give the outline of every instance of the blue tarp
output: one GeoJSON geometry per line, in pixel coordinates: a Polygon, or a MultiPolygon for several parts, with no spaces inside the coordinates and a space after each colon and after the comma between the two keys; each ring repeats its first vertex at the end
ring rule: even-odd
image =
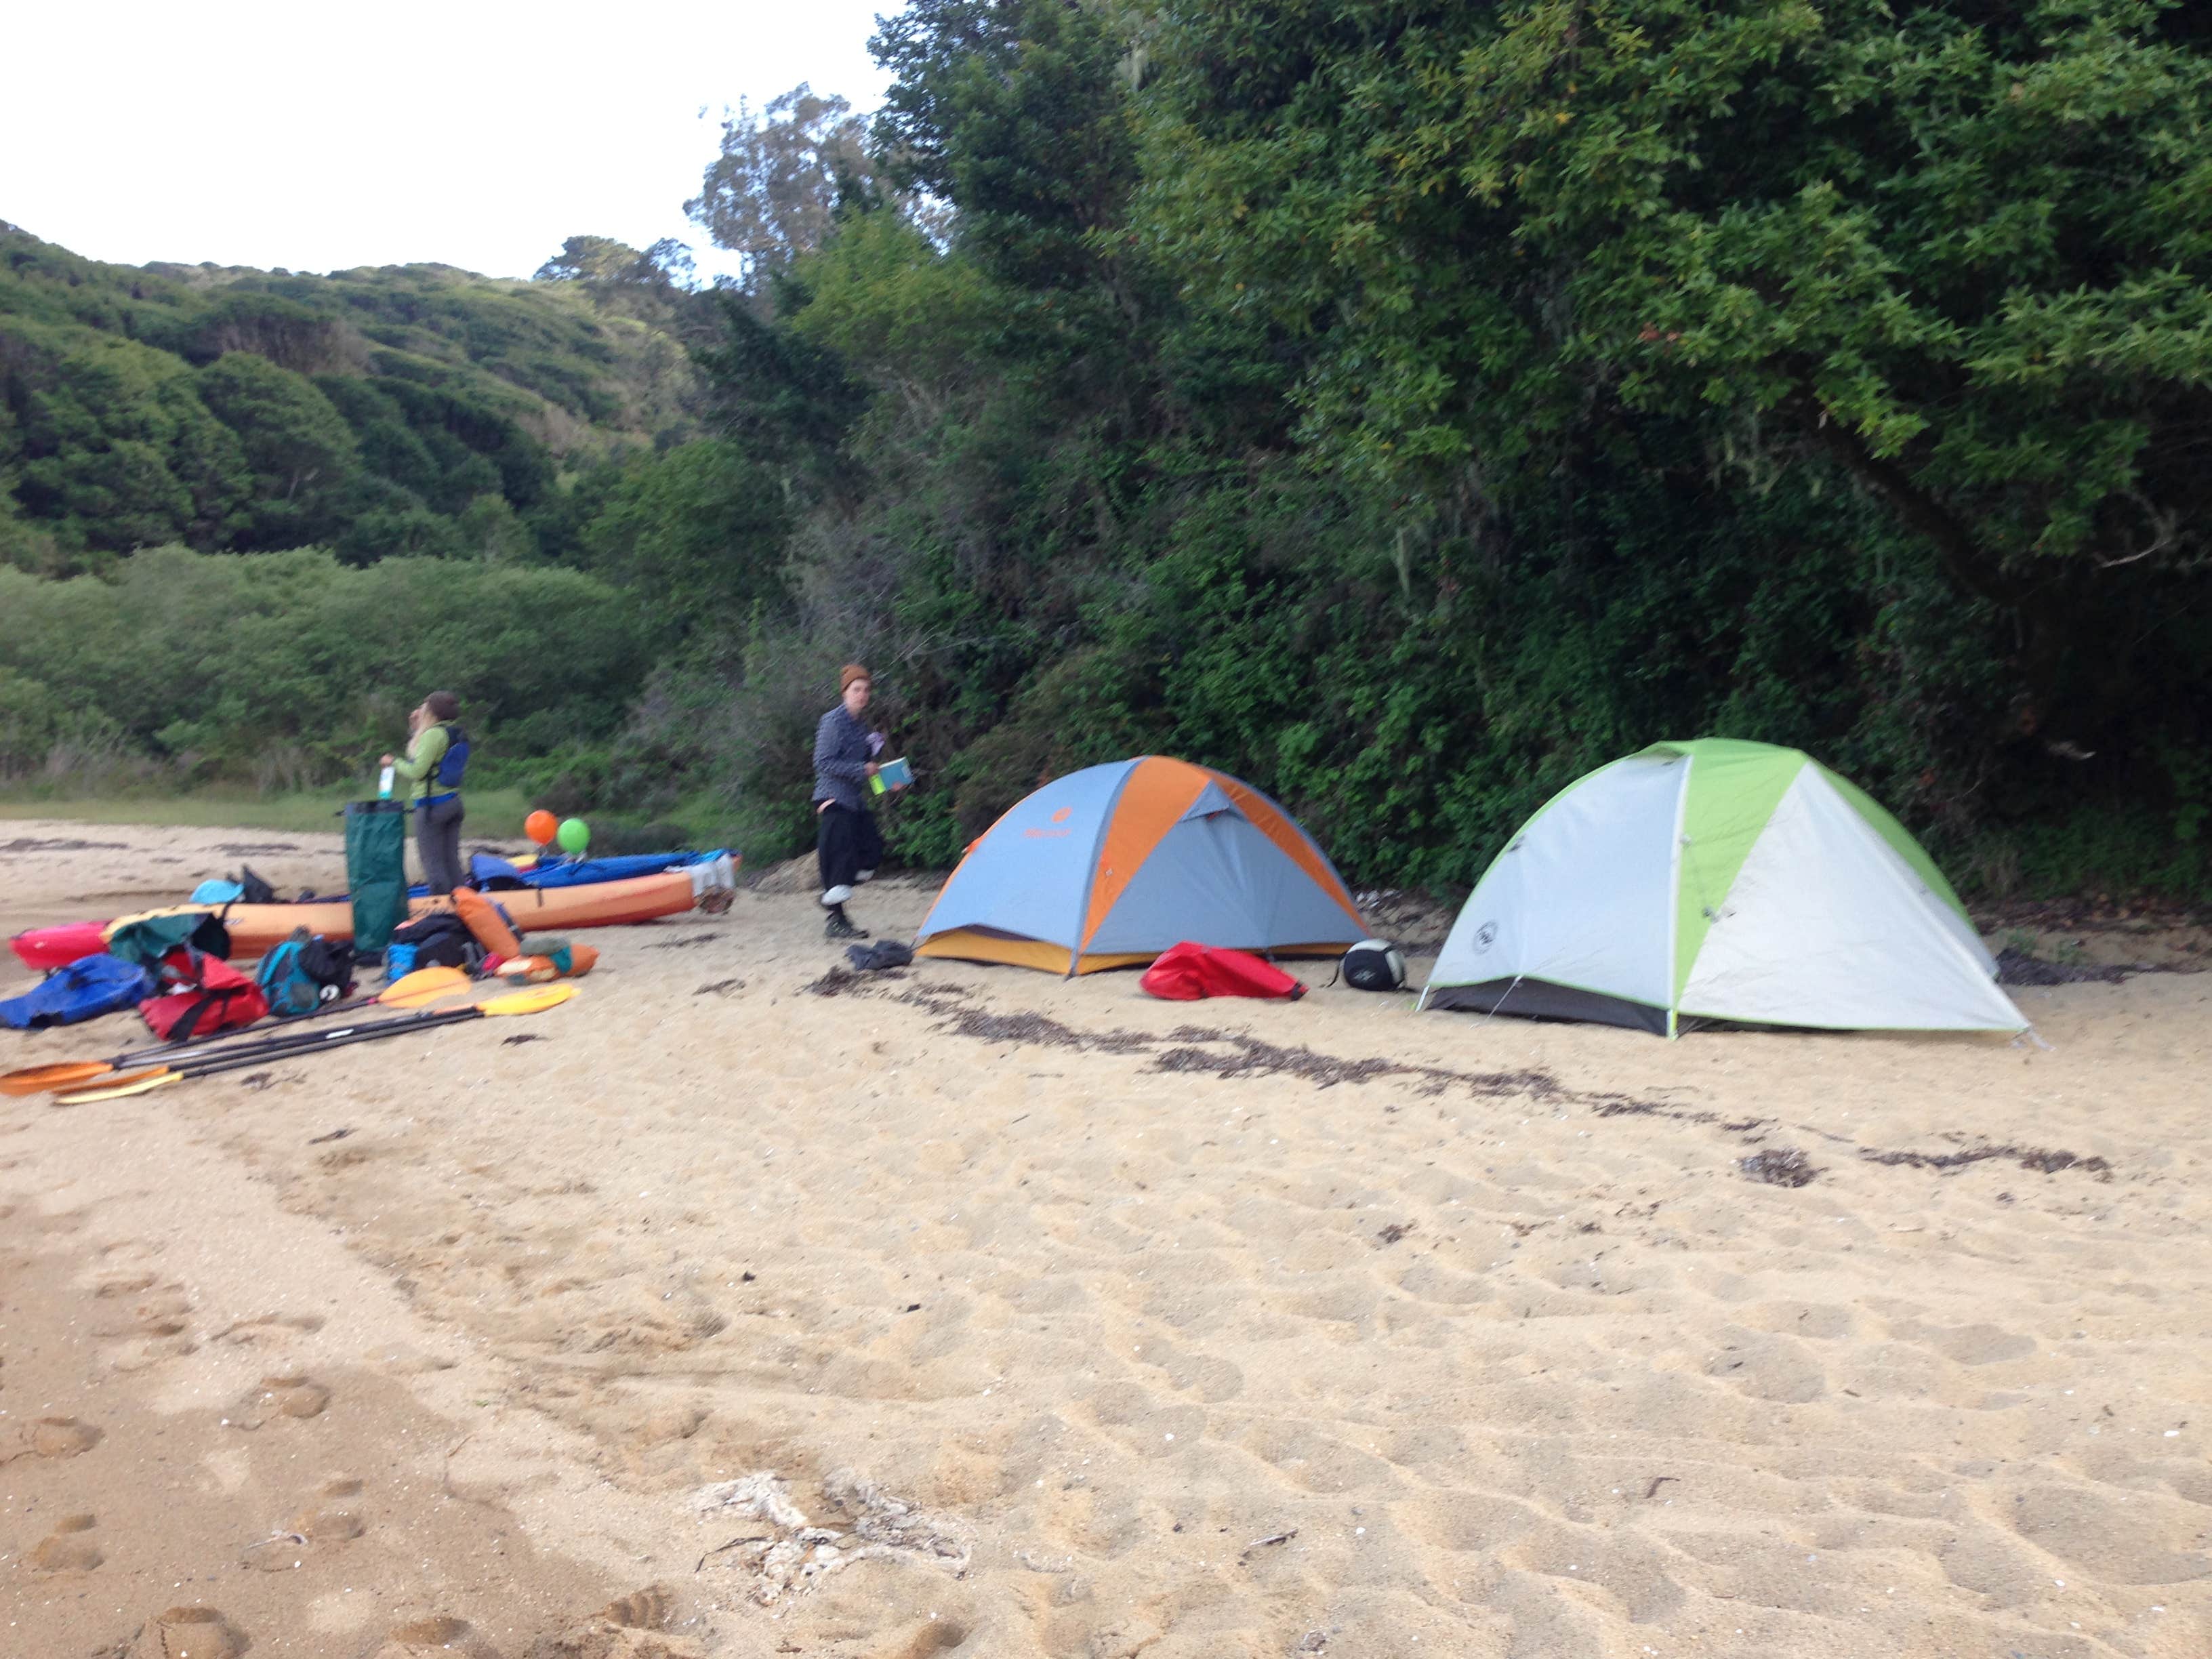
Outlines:
{"type": "Polygon", "coordinates": [[[155,995],[157,988],[152,975],[138,964],[109,954],[82,957],[57,970],[28,994],[0,1003],[0,1024],[18,1030],[72,1024],[131,1006],[155,995]]]}

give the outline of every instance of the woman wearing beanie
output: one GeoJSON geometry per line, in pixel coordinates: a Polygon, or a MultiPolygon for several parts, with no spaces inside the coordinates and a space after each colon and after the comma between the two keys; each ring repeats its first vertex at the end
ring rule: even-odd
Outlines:
{"type": "Polygon", "coordinates": [[[818,721],[813,758],[817,781],[812,797],[817,819],[817,860],[822,888],[819,902],[829,912],[824,934],[832,940],[867,938],[846,915],[843,908],[857,886],[872,878],[883,852],[879,832],[866,804],[872,780],[879,769],[872,757],[884,746],[882,734],[866,732],[859,718],[870,702],[872,685],[868,669],[859,664],[847,664],[840,673],[841,701],[818,721]]]}

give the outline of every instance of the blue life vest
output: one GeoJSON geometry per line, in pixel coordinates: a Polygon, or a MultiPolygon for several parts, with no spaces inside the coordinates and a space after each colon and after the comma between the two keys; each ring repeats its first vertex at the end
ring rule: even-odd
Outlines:
{"type": "Polygon", "coordinates": [[[64,966],[24,995],[0,1003],[0,1024],[19,1030],[71,1024],[133,1006],[157,994],[154,975],[140,964],[106,953],[82,957],[64,966]]]}
{"type": "Polygon", "coordinates": [[[468,736],[458,724],[448,722],[443,724],[449,741],[434,772],[433,781],[441,790],[450,792],[457,791],[461,787],[471,747],[468,736]]]}

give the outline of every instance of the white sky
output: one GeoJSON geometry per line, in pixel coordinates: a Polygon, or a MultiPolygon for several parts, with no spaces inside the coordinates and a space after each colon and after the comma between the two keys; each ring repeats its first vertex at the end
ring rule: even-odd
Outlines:
{"type": "Polygon", "coordinates": [[[638,7],[557,0],[393,0],[368,7],[244,0],[82,4],[52,0],[11,9],[0,64],[0,217],[90,258],[134,264],[159,260],[320,270],[432,260],[497,276],[527,276],[574,234],[604,234],[641,247],[667,235],[693,245],[702,275],[721,267],[681,210],[718,149],[722,112],[745,98],[757,107],[803,80],[872,111],[886,83],[866,51],[877,13],[897,10],[902,0],[672,0],[638,7]]]}

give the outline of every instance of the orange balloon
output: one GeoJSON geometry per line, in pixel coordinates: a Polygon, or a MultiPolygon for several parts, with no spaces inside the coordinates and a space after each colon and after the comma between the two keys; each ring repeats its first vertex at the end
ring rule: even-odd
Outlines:
{"type": "Polygon", "coordinates": [[[540,809],[532,812],[526,820],[525,828],[528,838],[540,848],[551,844],[557,832],[559,821],[551,812],[540,809]]]}

